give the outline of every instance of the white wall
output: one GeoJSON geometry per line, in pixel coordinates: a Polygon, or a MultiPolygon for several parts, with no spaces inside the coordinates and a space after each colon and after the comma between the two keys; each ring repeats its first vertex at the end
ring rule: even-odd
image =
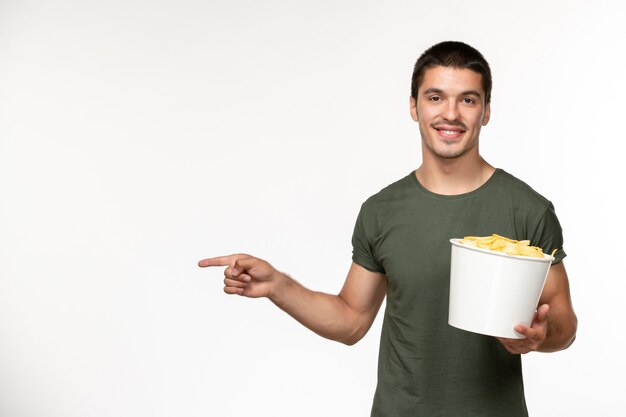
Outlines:
{"type": "Polygon", "coordinates": [[[421,51],[440,40],[464,40],[481,50],[493,66],[494,82],[491,124],[483,130],[481,150],[488,161],[520,177],[553,201],[564,227],[573,299],[580,321],[578,340],[570,350],[554,354],[529,354],[524,359],[528,405],[533,416],[620,415],[623,391],[614,381],[626,371],[623,301],[624,214],[618,200],[624,189],[624,13],[617,2],[558,1],[514,3],[495,1],[264,1],[240,0],[0,1],[0,417],[183,416],[368,416],[374,387],[380,320],[361,343],[351,348],[319,338],[267,302],[223,295],[221,270],[200,270],[195,264],[201,258],[241,251],[263,256],[313,289],[338,292],[350,263],[352,226],[362,200],[409,172],[420,163],[418,127],[409,119],[408,102],[411,67],[421,51]]]}

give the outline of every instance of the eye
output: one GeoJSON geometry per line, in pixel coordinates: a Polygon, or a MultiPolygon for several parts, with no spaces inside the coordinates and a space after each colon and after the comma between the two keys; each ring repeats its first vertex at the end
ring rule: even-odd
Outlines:
{"type": "Polygon", "coordinates": [[[442,100],[443,99],[439,96],[431,96],[429,99],[429,101],[436,102],[438,102],[442,100]]]}
{"type": "Polygon", "coordinates": [[[466,104],[475,104],[476,102],[476,100],[470,97],[466,97],[462,99],[462,102],[466,104]]]}

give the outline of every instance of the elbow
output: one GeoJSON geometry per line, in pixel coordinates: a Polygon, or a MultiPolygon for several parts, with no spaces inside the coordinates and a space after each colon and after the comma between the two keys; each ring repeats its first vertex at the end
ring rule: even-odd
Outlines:
{"type": "Polygon", "coordinates": [[[569,348],[573,344],[576,339],[577,330],[578,324],[578,320],[576,315],[572,311],[572,313],[566,325],[561,327],[561,337],[559,338],[561,341],[551,349],[545,350],[548,352],[554,352],[564,350],[569,348]]]}
{"type": "Polygon", "coordinates": [[[364,337],[361,335],[357,335],[355,336],[351,336],[347,338],[338,341],[348,346],[352,346],[354,345],[362,339],[364,337]]]}
{"type": "Polygon", "coordinates": [[[349,346],[355,345],[358,342],[367,334],[373,323],[378,307],[364,310],[353,309],[344,301],[345,310],[343,312],[341,323],[338,327],[340,335],[335,340],[349,346]]]}
{"type": "Polygon", "coordinates": [[[574,312],[573,314],[572,312],[572,327],[570,339],[565,347],[565,349],[570,347],[574,342],[576,339],[577,332],[578,326],[578,321],[577,317],[574,312]]]}
{"type": "Polygon", "coordinates": [[[358,322],[358,320],[346,320],[338,321],[334,320],[318,328],[310,328],[316,333],[324,338],[350,346],[355,344],[362,339],[367,331],[358,322]]]}
{"type": "Polygon", "coordinates": [[[568,348],[573,344],[576,339],[576,335],[574,334],[570,340],[568,345],[565,347],[568,348]]]}
{"type": "Polygon", "coordinates": [[[565,349],[569,348],[574,342],[576,338],[577,331],[578,325],[578,319],[573,310],[571,314],[569,322],[569,336],[570,336],[564,348],[565,349]]]}
{"type": "Polygon", "coordinates": [[[338,339],[338,341],[348,346],[353,346],[363,338],[369,329],[369,327],[364,327],[363,325],[354,323],[351,327],[350,331],[346,332],[342,338],[338,339]]]}
{"type": "Polygon", "coordinates": [[[572,345],[576,339],[576,335],[575,333],[568,339],[567,339],[561,347],[557,349],[553,349],[553,351],[558,351],[567,349],[572,346],[572,345]]]}
{"type": "Polygon", "coordinates": [[[352,337],[350,338],[343,339],[338,341],[342,343],[345,345],[350,346],[356,345],[355,344],[362,339],[362,337],[352,337]]]}

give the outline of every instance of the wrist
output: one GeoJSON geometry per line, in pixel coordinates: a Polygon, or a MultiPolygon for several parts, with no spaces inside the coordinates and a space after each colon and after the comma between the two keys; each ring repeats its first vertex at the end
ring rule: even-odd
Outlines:
{"type": "Polygon", "coordinates": [[[271,277],[269,281],[269,286],[267,298],[268,298],[274,303],[278,305],[280,301],[281,295],[284,291],[285,287],[288,285],[289,281],[288,277],[283,273],[277,270],[275,270],[271,277]]]}

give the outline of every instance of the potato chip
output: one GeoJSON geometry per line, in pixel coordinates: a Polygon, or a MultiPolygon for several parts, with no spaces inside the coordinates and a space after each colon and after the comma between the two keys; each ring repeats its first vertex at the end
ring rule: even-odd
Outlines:
{"type": "MultiPolygon", "coordinates": [[[[467,236],[460,240],[459,242],[469,246],[496,251],[511,255],[523,256],[539,258],[543,258],[544,254],[542,248],[530,245],[530,240],[525,240],[519,241],[501,236],[496,234],[489,236],[480,237],[474,236],[467,236]]],[[[556,249],[555,249],[552,256],[556,253],[556,249]]]]}

